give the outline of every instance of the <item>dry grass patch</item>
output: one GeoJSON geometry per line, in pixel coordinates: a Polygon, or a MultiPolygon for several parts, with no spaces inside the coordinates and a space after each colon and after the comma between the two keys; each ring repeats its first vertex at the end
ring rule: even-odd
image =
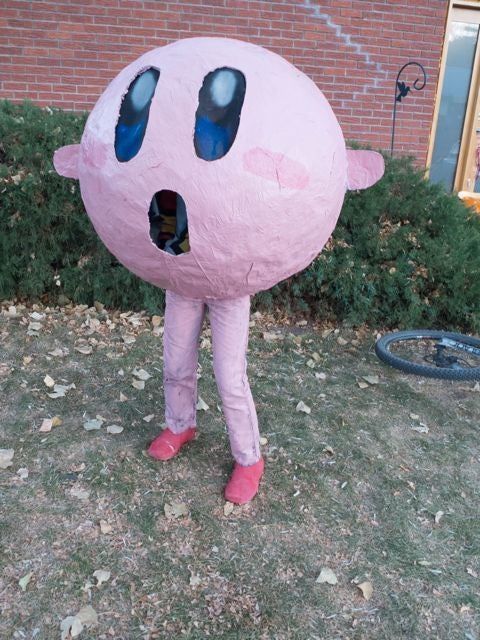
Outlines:
{"type": "Polygon", "coordinates": [[[146,457],[145,448],[163,424],[161,323],[143,314],[108,313],[101,308],[9,309],[5,305],[0,319],[1,363],[0,449],[14,449],[12,464],[0,471],[1,519],[0,637],[48,640],[61,637],[61,622],[70,615],[84,621],[80,639],[233,638],[257,639],[376,638],[442,638],[472,640],[479,634],[480,574],[478,482],[480,467],[478,426],[480,395],[472,385],[410,378],[379,363],[373,353],[372,332],[275,323],[269,318],[255,314],[250,345],[250,377],[259,415],[267,467],[259,496],[249,505],[225,511],[222,490],[232,466],[211,367],[208,327],[202,339],[200,393],[210,409],[199,412],[199,437],[176,459],[162,465],[146,457]],[[335,574],[336,583],[316,582],[323,568],[335,574]],[[108,433],[112,424],[122,428],[120,433],[108,433]],[[297,410],[300,401],[311,411],[297,410]]]}

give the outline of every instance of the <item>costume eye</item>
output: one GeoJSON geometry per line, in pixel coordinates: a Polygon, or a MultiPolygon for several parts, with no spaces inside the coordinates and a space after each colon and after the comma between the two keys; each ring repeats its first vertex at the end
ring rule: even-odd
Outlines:
{"type": "Polygon", "coordinates": [[[119,118],[115,130],[115,152],[117,159],[121,162],[125,162],[136,156],[140,149],[143,141],[148,121],[150,106],[160,74],[157,69],[150,68],[138,75],[130,85],[122,101],[119,118]]]}
{"type": "Polygon", "coordinates": [[[216,160],[226,155],[233,144],[239,127],[240,117],[245,95],[246,85],[245,76],[240,71],[226,67],[222,67],[206,75],[199,93],[199,105],[196,112],[194,143],[197,156],[208,161],[216,160]]]}

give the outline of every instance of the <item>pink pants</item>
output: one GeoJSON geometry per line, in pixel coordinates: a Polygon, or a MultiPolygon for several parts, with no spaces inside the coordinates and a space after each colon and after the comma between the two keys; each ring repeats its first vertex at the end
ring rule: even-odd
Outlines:
{"type": "Polygon", "coordinates": [[[257,416],[246,372],[246,353],[249,329],[250,296],[246,296],[230,300],[213,300],[205,301],[187,298],[167,290],[166,301],[164,339],[164,384],[167,426],[175,433],[180,433],[188,428],[196,425],[197,371],[199,339],[206,309],[208,305],[212,335],[213,363],[215,376],[228,428],[231,449],[234,459],[243,466],[249,466],[260,460],[259,434],[257,416]]]}

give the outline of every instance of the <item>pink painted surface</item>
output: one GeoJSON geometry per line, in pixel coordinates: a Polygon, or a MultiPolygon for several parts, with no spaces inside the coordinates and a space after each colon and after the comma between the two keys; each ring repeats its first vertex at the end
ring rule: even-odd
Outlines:
{"type": "MultiPolygon", "coordinates": [[[[78,160],[78,174],[85,207],[99,235],[109,250],[131,271],[153,284],[192,298],[234,298],[266,289],[306,267],[321,250],[334,229],[342,205],[347,183],[347,154],[341,129],[326,99],[310,79],[281,57],[261,47],[236,40],[216,38],[192,38],[150,51],[128,66],[110,83],[96,104],[86,124],[78,160]],[[193,135],[199,90],[207,73],[224,66],[240,70],[246,77],[246,92],[237,135],[230,151],[221,159],[209,162],[195,156],[193,135]],[[118,163],[114,150],[115,128],[123,95],[137,74],[148,67],[160,69],[160,76],[151,105],[147,129],[140,152],[128,162],[118,163]],[[186,203],[191,251],[175,257],[163,252],[150,240],[148,212],[153,195],[163,189],[177,191],[186,203]]],[[[55,165],[61,175],[73,176],[71,154],[56,152],[55,165]]],[[[348,175],[356,175],[354,167],[348,167],[348,175]]]]}
{"type": "Polygon", "coordinates": [[[309,179],[308,171],[302,163],[291,159],[280,153],[274,153],[265,149],[255,148],[246,153],[243,158],[243,165],[245,170],[259,176],[272,181],[277,182],[279,186],[294,189],[303,189],[308,185],[309,179]]]}
{"type": "Polygon", "coordinates": [[[347,188],[351,190],[368,188],[377,182],[382,176],[384,172],[384,162],[383,158],[380,154],[365,150],[347,150],[348,171],[347,182],[347,188]]]}
{"type": "Polygon", "coordinates": [[[55,151],[53,160],[56,171],[62,176],[72,178],[78,179],[78,165],[80,149],[80,145],[76,144],[62,147],[55,151]]]}

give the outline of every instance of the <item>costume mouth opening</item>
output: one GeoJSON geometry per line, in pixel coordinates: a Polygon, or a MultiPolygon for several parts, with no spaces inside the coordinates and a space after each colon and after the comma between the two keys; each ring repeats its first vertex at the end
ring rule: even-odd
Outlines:
{"type": "Polygon", "coordinates": [[[188,222],[186,206],[184,200],[177,192],[169,190],[161,190],[154,194],[149,207],[150,236],[155,245],[160,249],[172,255],[179,255],[183,253],[187,253],[190,249],[188,231],[188,222]]]}

